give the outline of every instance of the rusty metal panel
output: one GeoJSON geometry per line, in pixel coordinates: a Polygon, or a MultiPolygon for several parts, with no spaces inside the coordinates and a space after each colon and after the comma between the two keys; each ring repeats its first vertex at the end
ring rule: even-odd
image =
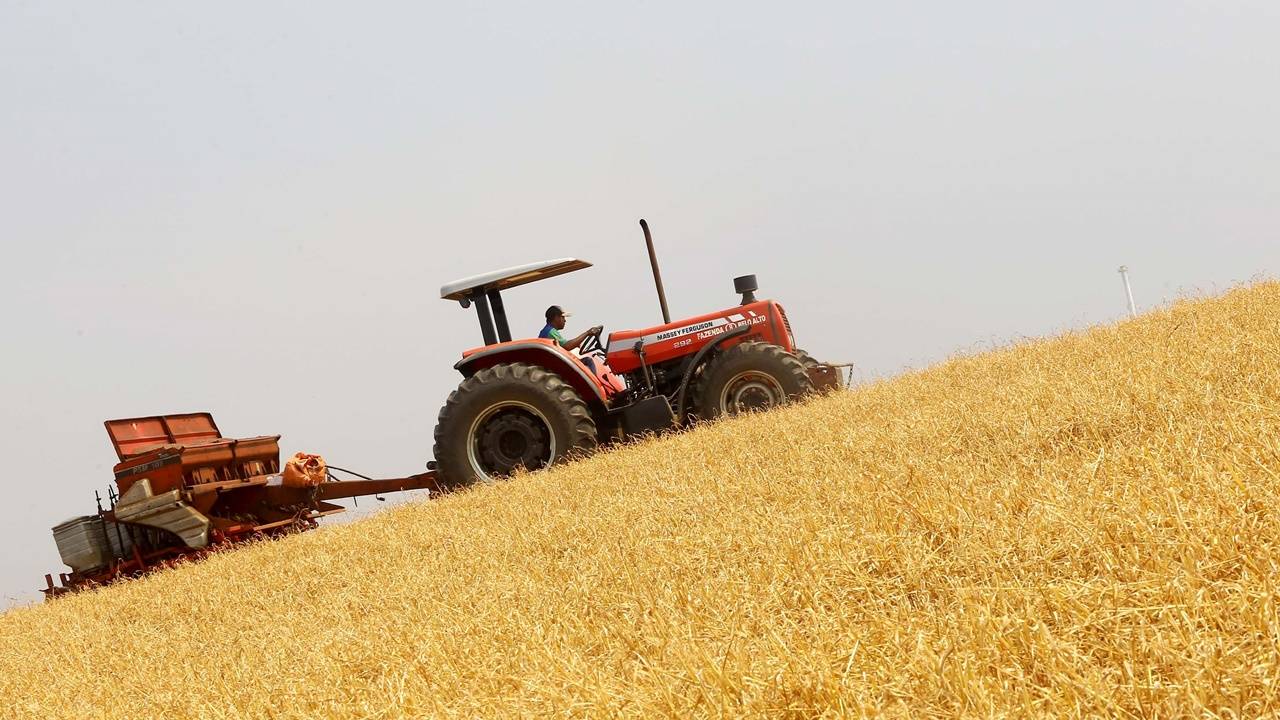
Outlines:
{"type": "Polygon", "coordinates": [[[807,366],[806,370],[816,390],[825,392],[842,389],[846,386],[839,369],[834,366],[823,364],[807,366]]]}
{"type": "Polygon", "coordinates": [[[187,444],[218,439],[222,437],[210,413],[191,413],[112,420],[106,421],[105,426],[119,459],[123,461],[128,458],[166,445],[177,444],[187,444]]]}
{"type": "Polygon", "coordinates": [[[278,472],[280,468],[279,459],[279,435],[238,439],[234,446],[234,459],[240,477],[249,477],[278,472]]]}

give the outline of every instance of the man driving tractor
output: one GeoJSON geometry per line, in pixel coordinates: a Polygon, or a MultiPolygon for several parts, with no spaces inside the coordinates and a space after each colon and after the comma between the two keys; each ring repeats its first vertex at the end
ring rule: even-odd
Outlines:
{"type": "MultiPolygon", "coordinates": [[[[780,405],[817,390],[844,387],[834,366],[818,364],[798,350],[781,304],[755,298],[755,276],[734,277],[734,292],[742,296],[718,311],[672,321],[660,289],[663,325],[613,332],[606,347],[600,326],[566,340],[567,313],[558,304],[547,308],[539,338],[513,339],[502,291],[591,267],[579,258],[559,258],[488,272],[442,285],[439,297],[476,310],[484,346],[465,352],[455,368],[464,378],[441,407],[433,437],[435,461],[445,484],[455,487],[506,477],[521,468],[534,471],[614,442],[689,424],[780,405]]],[[[657,287],[661,287],[656,262],[652,262],[657,287]]]]}
{"type": "Polygon", "coordinates": [[[561,332],[566,326],[566,320],[572,313],[566,313],[559,305],[552,305],[546,311],[545,315],[547,323],[537,336],[540,338],[551,339],[567,350],[574,350],[580,347],[583,341],[590,336],[600,334],[604,326],[597,326],[590,328],[579,335],[569,340],[565,339],[561,332]]]}

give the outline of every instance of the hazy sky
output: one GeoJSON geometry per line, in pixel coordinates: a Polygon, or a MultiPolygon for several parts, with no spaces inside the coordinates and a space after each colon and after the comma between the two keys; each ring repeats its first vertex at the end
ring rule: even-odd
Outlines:
{"type": "Polygon", "coordinates": [[[1280,268],[1280,3],[1271,2],[665,3],[279,3],[57,3],[0,1],[0,298],[5,341],[0,417],[6,472],[0,540],[0,605],[34,599],[45,572],[62,570],[49,527],[94,508],[92,491],[108,485],[115,458],[101,424],[109,418],[209,409],[229,436],[282,433],[284,452],[317,451],[336,464],[386,476],[418,472],[429,458],[436,412],[459,378],[450,365],[480,338],[473,313],[437,299],[443,282],[498,267],[565,255],[593,260],[596,268],[509,293],[516,331],[536,333],[544,306],[557,301],[576,311],[569,329],[646,327],[660,319],[637,219],[652,223],[674,316],[702,313],[733,303],[732,276],[757,272],[763,295],[784,301],[802,346],[821,358],[854,361],[863,380],[1009,341],[1115,319],[1125,312],[1117,265],[1129,264],[1139,307],[1151,307],[1186,292],[1212,291],[1280,268]]]}

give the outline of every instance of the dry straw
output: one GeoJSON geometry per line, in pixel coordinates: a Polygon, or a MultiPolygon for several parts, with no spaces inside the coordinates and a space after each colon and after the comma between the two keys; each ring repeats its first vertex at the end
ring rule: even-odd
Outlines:
{"type": "Polygon", "coordinates": [[[918,717],[991,716],[1254,717],[1280,714],[1276,588],[1280,474],[1280,284],[1266,283],[1106,327],[1016,346],[786,409],[611,452],[557,470],[389,511],[373,519],[263,544],[139,581],[0,616],[0,704],[6,717],[260,718],[573,715],[799,717],[878,714],[918,717]]]}

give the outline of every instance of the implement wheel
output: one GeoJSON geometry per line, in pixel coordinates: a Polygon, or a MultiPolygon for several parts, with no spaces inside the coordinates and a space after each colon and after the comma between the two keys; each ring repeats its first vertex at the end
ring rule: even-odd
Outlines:
{"type": "Polygon", "coordinates": [[[453,488],[502,478],[522,467],[532,471],[551,465],[572,455],[590,452],[597,446],[597,430],[588,407],[577,392],[557,375],[541,367],[522,363],[510,363],[487,368],[464,380],[450,396],[440,412],[434,435],[434,454],[444,483],[453,488]]]}
{"type": "Polygon", "coordinates": [[[746,342],[735,346],[718,355],[703,369],[696,397],[699,418],[710,419],[752,411],[770,409],[814,391],[814,386],[802,362],[794,355],[775,345],[757,342],[746,342]]]}

